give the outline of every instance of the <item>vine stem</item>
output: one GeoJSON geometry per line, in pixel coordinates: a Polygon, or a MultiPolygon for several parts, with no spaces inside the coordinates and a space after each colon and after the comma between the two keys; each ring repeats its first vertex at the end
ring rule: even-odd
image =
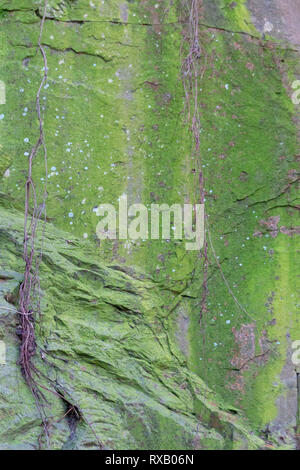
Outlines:
{"type": "Polygon", "coordinates": [[[45,142],[42,113],[41,114],[40,98],[41,90],[47,81],[48,73],[48,67],[46,54],[41,43],[46,15],[48,0],[45,0],[43,16],[41,21],[39,34],[37,51],[41,53],[43,61],[43,76],[36,95],[36,111],[39,123],[39,135],[36,142],[31,151],[28,160],[28,169],[25,187],[24,241],[23,257],[25,264],[24,278],[20,287],[19,310],[18,310],[20,321],[21,333],[20,364],[23,375],[34,397],[38,409],[42,419],[48,443],[49,441],[47,422],[43,409],[43,404],[45,398],[37,383],[36,378],[39,374],[38,369],[33,365],[32,360],[36,352],[35,326],[34,326],[37,316],[40,312],[40,293],[39,268],[42,257],[42,248],[45,229],[46,217],[47,177],[47,150],[45,142]],[[42,202],[38,205],[38,198],[32,174],[33,170],[33,163],[38,153],[41,146],[44,152],[45,180],[45,184],[42,202]],[[35,253],[35,247],[39,222],[44,213],[44,218],[42,234],[42,242],[40,252],[37,257],[35,253]]]}

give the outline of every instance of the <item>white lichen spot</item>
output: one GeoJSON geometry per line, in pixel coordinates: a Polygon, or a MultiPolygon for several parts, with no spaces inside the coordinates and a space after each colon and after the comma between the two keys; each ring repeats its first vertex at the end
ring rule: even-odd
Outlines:
{"type": "Polygon", "coordinates": [[[270,32],[272,31],[274,27],[272,23],[268,21],[266,21],[264,25],[264,32],[270,32]]]}

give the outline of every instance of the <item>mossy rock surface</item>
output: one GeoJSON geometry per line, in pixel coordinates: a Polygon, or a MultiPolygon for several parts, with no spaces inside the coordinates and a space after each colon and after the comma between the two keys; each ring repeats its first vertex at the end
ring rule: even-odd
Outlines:
{"type": "MultiPolygon", "coordinates": [[[[18,365],[17,308],[18,290],[24,274],[23,250],[24,188],[30,151],[39,134],[35,103],[36,94],[44,72],[42,58],[37,48],[43,10],[42,1],[0,1],[1,80],[6,86],[6,103],[0,105],[0,340],[6,342],[6,365],[0,365],[1,449],[31,449],[44,448],[83,449],[103,447],[109,449],[180,449],[297,448],[297,374],[291,358],[293,341],[300,339],[297,270],[299,251],[299,139],[299,108],[292,103],[293,82],[300,78],[299,47],[295,19],[287,16],[278,0],[269,8],[269,2],[204,0],[199,11],[201,79],[198,86],[202,169],[205,180],[205,202],[207,241],[207,287],[203,293],[203,252],[185,250],[185,240],[100,241],[96,238],[97,208],[102,203],[118,204],[119,197],[126,193],[129,204],[199,203],[200,188],[181,75],[187,24],[184,2],[109,0],[49,2],[41,41],[48,60],[48,81],[40,93],[48,158],[46,175],[43,153],[40,149],[33,163],[33,176],[40,201],[47,181],[47,220],[40,271],[41,285],[41,315],[35,323],[37,345],[36,364],[45,376],[41,381],[49,402],[44,408],[50,424],[50,441],[47,445],[33,397],[23,379],[18,365]],[[81,413],[79,421],[68,419],[63,394],[81,413]]],[[[36,247],[42,248],[40,231],[36,247]]]]}

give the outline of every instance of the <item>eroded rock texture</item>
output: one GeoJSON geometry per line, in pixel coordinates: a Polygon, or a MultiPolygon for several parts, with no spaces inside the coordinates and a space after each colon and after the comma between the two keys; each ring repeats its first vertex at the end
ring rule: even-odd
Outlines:
{"type": "Polygon", "coordinates": [[[36,250],[44,249],[40,270],[41,315],[35,317],[37,349],[34,361],[41,374],[38,380],[48,401],[43,405],[48,424],[49,438],[47,443],[41,418],[18,364],[20,341],[18,306],[19,289],[24,273],[23,259],[24,187],[30,150],[39,133],[35,99],[43,74],[43,60],[37,48],[44,8],[44,1],[14,0],[0,1],[1,37],[1,82],[5,83],[6,99],[0,106],[0,339],[6,346],[6,364],[0,364],[0,444],[2,449],[98,449],[234,449],[297,448],[299,401],[296,366],[292,363],[292,343],[300,339],[297,267],[299,224],[298,215],[299,107],[292,102],[293,83],[300,79],[299,52],[300,1],[205,0],[197,2],[200,53],[193,59],[199,72],[197,86],[201,165],[195,152],[188,111],[182,76],[182,63],[189,49],[190,0],[92,0],[49,1],[41,41],[48,60],[48,81],[40,92],[49,167],[45,176],[43,154],[40,150],[33,163],[33,176],[40,200],[47,180],[47,222],[44,236],[39,228],[36,250]],[[99,219],[94,209],[102,203],[118,204],[118,197],[127,193],[129,204],[141,202],[150,208],[151,203],[198,203],[201,196],[201,172],[204,178],[207,252],[186,251],[184,240],[99,241],[95,231],[99,219]]]}

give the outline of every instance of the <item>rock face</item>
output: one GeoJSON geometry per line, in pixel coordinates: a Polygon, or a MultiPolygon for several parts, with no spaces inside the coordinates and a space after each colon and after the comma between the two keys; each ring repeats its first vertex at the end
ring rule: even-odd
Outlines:
{"type": "Polygon", "coordinates": [[[292,360],[292,344],[300,338],[296,273],[299,244],[298,210],[299,108],[293,95],[300,76],[298,19],[300,15],[299,0],[246,1],[209,0],[197,1],[49,0],[40,42],[48,60],[48,79],[41,89],[40,98],[48,160],[46,173],[42,149],[33,160],[33,177],[40,203],[47,182],[47,223],[43,234],[41,223],[36,239],[37,253],[44,252],[40,266],[40,315],[33,313],[37,348],[33,363],[40,372],[37,380],[45,396],[42,409],[47,422],[48,438],[33,396],[22,375],[19,362],[20,336],[18,307],[20,286],[23,280],[24,185],[28,169],[28,157],[40,131],[34,102],[44,73],[44,60],[37,49],[44,10],[44,1],[14,0],[0,1],[1,37],[1,89],[5,95],[0,104],[0,340],[5,349],[4,359],[0,357],[0,449],[232,449],[295,448],[299,447],[299,391],[296,366],[292,360]],[[118,205],[119,198],[126,193],[129,204],[196,204],[205,196],[206,238],[202,251],[186,251],[184,240],[99,240],[95,232],[99,219],[96,208],[101,204],[118,205]],[[193,54],[192,65],[196,71],[187,89],[183,64],[191,45],[191,11],[197,11],[197,54],[193,54]],[[196,90],[200,151],[196,150],[190,116],[196,90]]]}

